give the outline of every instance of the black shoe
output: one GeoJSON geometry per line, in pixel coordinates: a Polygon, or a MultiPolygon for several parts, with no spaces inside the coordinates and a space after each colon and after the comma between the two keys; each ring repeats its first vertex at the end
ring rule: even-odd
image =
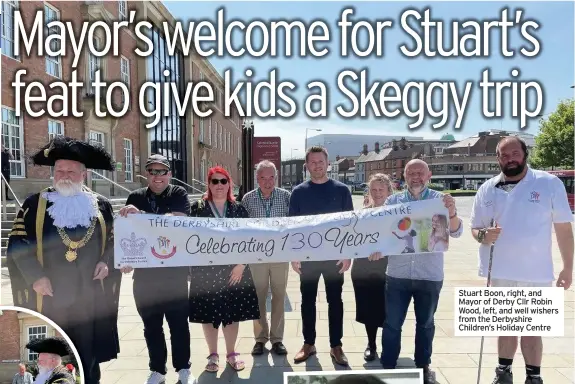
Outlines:
{"type": "Polygon", "coordinates": [[[368,362],[371,361],[375,360],[377,353],[376,348],[368,346],[365,350],[364,353],[364,360],[368,362]]]}
{"type": "Polygon", "coordinates": [[[262,355],[264,351],[264,343],[260,342],[256,342],[252,350],[251,354],[254,355],[262,355]]]}
{"type": "Polygon", "coordinates": [[[424,366],[426,367],[423,367],[423,377],[424,381],[422,382],[425,384],[436,384],[435,378],[435,374],[434,372],[430,370],[428,366],[424,366]]]}
{"type": "Polygon", "coordinates": [[[286,348],[283,344],[282,342],[277,342],[272,345],[272,350],[275,354],[280,355],[287,355],[287,353],[288,353],[286,348]]]}
{"type": "Polygon", "coordinates": [[[526,379],[525,384],[543,384],[543,382],[542,378],[538,376],[539,377],[534,377],[528,376],[526,379]]]}
{"type": "MultiPolygon", "coordinates": [[[[498,366],[495,371],[496,372],[496,376],[493,381],[492,384],[513,384],[513,375],[511,371],[510,370],[500,369],[498,366]]],[[[534,384],[537,383],[535,380],[534,384]]],[[[528,382],[526,381],[526,383],[530,383],[528,382]]]]}

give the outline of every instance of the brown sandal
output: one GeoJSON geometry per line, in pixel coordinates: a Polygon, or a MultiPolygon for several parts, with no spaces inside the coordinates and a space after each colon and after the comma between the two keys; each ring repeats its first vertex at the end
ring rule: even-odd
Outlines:
{"type": "Polygon", "coordinates": [[[219,370],[219,355],[216,353],[212,353],[207,357],[208,361],[208,363],[204,369],[208,372],[218,372],[219,370]]]}
{"type": "Polygon", "coordinates": [[[241,371],[245,368],[245,364],[244,361],[236,359],[234,363],[230,363],[230,358],[233,357],[239,356],[240,354],[236,352],[232,352],[232,353],[227,354],[226,359],[227,363],[231,366],[230,367],[236,371],[241,371]]]}

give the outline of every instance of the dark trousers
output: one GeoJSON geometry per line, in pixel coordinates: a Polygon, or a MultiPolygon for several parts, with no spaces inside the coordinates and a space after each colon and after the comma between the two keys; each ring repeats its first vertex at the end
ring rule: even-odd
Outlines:
{"type": "Polygon", "coordinates": [[[162,281],[163,284],[150,284],[149,280],[135,280],[133,290],[136,306],[144,325],[144,334],[150,359],[149,364],[150,370],[166,375],[167,371],[167,347],[163,328],[164,316],[169,326],[172,354],[172,364],[176,371],[190,368],[190,336],[188,318],[189,310],[187,293],[188,295],[187,277],[186,280],[172,282],[162,281]]]}
{"type": "Polygon", "coordinates": [[[382,346],[381,363],[384,369],[395,369],[401,348],[401,331],[411,299],[413,298],[416,321],[415,350],[414,357],[416,366],[420,368],[431,364],[432,346],[435,332],[434,315],[437,309],[439,297],[443,282],[392,278],[388,276],[386,286],[386,316],[382,336],[382,346]]]}
{"type": "Polygon", "coordinates": [[[86,307],[91,304],[90,298],[79,294],[78,299],[73,305],[67,308],[56,307],[52,305],[52,300],[45,300],[45,309],[44,314],[61,327],[65,334],[69,337],[77,351],[84,370],[84,380],[85,384],[100,384],[101,374],[99,363],[96,358],[95,350],[97,342],[94,338],[95,331],[94,324],[95,320],[91,314],[93,311],[86,307]]]}
{"type": "Polygon", "coordinates": [[[5,188],[5,193],[6,199],[9,199],[10,195],[9,194],[9,190],[8,185],[10,182],[10,173],[9,169],[6,171],[2,171],[2,175],[3,175],[6,181],[5,188]]]}
{"type": "Polygon", "coordinates": [[[330,344],[331,348],[343,345],[341,341],[343,334],[343,314],[342,287],[344,283],[344,275],[339,273],[340,266],[336,265],[337,261],[332,260],[328,261],[301,262],[300,289],[302,297],[301,309],[302,323],[302,331],[304,338],[304,343],[314,345],[316,337],[316,301],[320,276],[323,275],[328,305],[328,315],[330,344]]]}

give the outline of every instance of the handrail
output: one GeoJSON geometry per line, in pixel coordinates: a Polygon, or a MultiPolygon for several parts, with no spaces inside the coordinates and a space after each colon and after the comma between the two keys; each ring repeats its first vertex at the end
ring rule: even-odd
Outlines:
{"type": "MultiPolygon", "coordinates": [[[[8,188],[12,194],[16,202],[19,206],[21,209],[22,205],[21,202],[19,200],[13,190],[9,184],[6,180],[3,174],[1,174],[1,177],[3,182],[8,188]]],[[[6,198],[5,193],[2,193],[3,199],[4,201],[6,198]]]]}
{"type": "Polygon", "coordinates": [[[199,180],[195,179],[192,178],[192,181],[195,182],[196,182],[204,186],[208,186],[206,184],[199,180]]]}
{"type": "Polygon", "coordinates": [[[136,175],[136,177],[143,178],[141,179],[147,180],[147,178],[141,175],[136,175]]]}
{"type": "Polygon", "coordinates": [[[175,180],[192,189],[198,191],[203,194],[205,192],[203,191],[202,191],[182,181],[174,177],[172,177],[172,180],[175,180]]]}
{"type": "Polygon", "coordinates": [[[95,171],[91,169],[89,169],[90,172],[99,176],[103,179],[106,180],[116,186],[128,192],[129,193],[133,192],[132,191],[125,187],[110,179],[95,171]]]}

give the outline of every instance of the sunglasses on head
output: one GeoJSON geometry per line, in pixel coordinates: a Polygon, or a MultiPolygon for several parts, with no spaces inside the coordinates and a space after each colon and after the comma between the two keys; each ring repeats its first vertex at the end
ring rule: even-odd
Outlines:
{"type": "Polygon", "coordinates": [[[150,175],[155,176],[164,176],[168,174],[169,170],[165,169],[148,169],[147,171],[150,175]]]}
{"type": "Polygon", "coordinates": [[[213,185],[217,185],[221,183],[222,185],[226,185],[228,182],[228,180],[224,178],[225,179],[211,179],[211,184],[213,185]]]}

